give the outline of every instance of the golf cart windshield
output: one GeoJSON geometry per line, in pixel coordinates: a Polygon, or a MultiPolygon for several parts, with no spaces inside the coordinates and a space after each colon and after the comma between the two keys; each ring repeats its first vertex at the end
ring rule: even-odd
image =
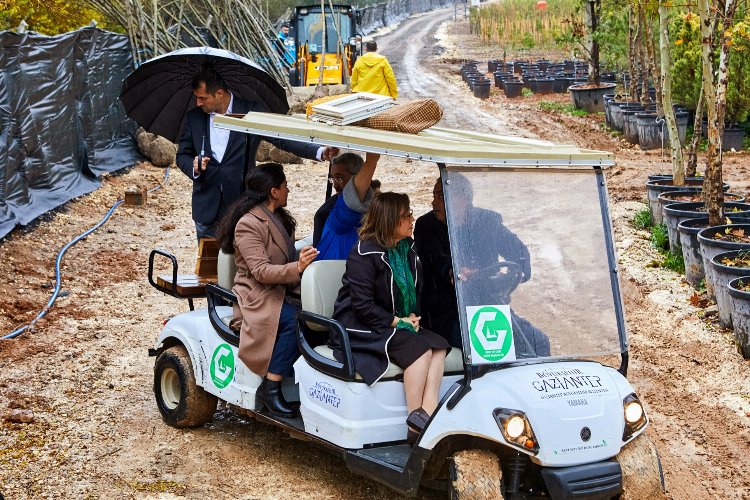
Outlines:
{"type": "Polygon", "coordinates": [[[606,196],[602,173],[593,169],[571,169],[448,167],[442,171],[444,197],[466,362],[472,364],[492,364],[532,358],[582,357],[620,353],[625,336],[621,302],[614,267],[611,230],[605,203],[606,196]]]}

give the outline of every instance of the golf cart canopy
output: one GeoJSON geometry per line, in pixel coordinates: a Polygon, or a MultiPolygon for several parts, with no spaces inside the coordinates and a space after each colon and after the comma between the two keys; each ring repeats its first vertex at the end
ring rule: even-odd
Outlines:
{"type": "Polygon", "coordinates": [[[569,145],[559,145],[552,142],[438,127],[431,127],[415,135],[347,125],[334,125],[308,120],[302,115],[291,116],[268,113],[250,112],[243,117],[215,116],[214,123],[217,127],[264,136],[281,138],[361,151],[455,165],[558,166],[611,166],[614,162],[612,153],[582,149],[569,145]]]}
{"type": "Polygon", "coordinates": [[[336,126],[309,121],[303,117],[250,113],[243,118],[217,116],[214,122],[221,127],[244,132],[440,163],[451,254],[443,267],[454,283],[465,364],[499,365],[522,360],[576,358],[627,353],[626,332],[602,167],[613,164],[612,154],[535,140],[432,127],[415,135],[351,126],[336,126]]]}

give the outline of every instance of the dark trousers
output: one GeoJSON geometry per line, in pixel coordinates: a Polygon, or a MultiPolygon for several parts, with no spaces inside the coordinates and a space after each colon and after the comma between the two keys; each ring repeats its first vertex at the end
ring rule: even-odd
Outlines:
{"type": "Polygon", "coordinates": [[[277,335],[268,370],[270,373],[282,375],[285,377],[289,377],[293,375],[293,365],[299,355],[296,336],[297,320],[297,308],[284,300],[281,310],[277,335]]]}

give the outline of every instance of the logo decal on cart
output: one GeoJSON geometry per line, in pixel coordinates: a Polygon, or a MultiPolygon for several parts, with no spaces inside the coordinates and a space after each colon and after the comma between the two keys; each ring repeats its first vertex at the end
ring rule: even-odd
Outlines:
{"type": "Polygon", "coordinates": [[[217,346],[213,353],[210,365],[210,373],[212,381],[217,388],[222,389],[229,385],[232,380],[234,375],[234,355],[229,344],[224,343],[217,346]]]}
{"type": "Polygon", "coordinates": [[[467,306],[467,317],[469,321],[469,329],[472,351],[472,364],[481,364],[512,361],[516,359],[515,348],[512,329],[510,307],[506,305],[487,305],[483,306],[467,306]]]}
{"type": "Polygon", "coordinates": [[[316,382],[314,386],[309,389],[308,394],[310,397],[335,408],[338,408],[341,402],[340,398],[336,393],[335,389],[328,382],[316,382]]]}

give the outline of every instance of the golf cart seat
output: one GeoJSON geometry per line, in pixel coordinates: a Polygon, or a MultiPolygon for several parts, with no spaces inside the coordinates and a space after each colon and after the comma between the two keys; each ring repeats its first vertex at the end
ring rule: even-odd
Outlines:
{"type": "MultiPolygon", "coordinates": [[[[225,253],[219,249],[218,253],[216,266],[217,282],[218,286],[210,286],[208,292],[210,297],[211,305],[209,308],[209,313],[212,323],[219,334],[233,345],[238,346],[239,342],[239,334],[229,328],[230,323],[233,318],[233,313],[231,309],[222,309],[223,315],[216,308],[217,303],[215,297],[217,295],[229,302],[236,302],[236,299],[231,291],[235,283],[236,267],[234,255],[225,253]]],[[[303,247],[311,244],[312,236],[297,241],[295,245],[298,254],[303,247]]]]}
{"type": "MultiPolygon", "coordinates": [[[[355,372],[352,364],[348,336],[342,325],[331,319],[335,301],[342,284],[342,277],[346,268],[346,261],[342,260],[314,261],[305,271],[302,277],[301,292],[303,310],[300,314],[299,341],[301,354],[309,364],[318,370],[340,379],[351,381],[362,381],[361,376],[355,372]],[[340,344],[344,353],[344,363],[337,362],[333,354],[333,350],[325,344],[311,347],[304,337],[304,327],[317,332],[327,330],[333,335],[339,335],[341,339],[340,344]]],[[[461,349],[453,348],[445,359],[445,374],[459,374],[463,372],[463,361],[461,349]]],[[[387,380],[403,376],[403,369],[391,362],[381,380],[387,380]]]]}

